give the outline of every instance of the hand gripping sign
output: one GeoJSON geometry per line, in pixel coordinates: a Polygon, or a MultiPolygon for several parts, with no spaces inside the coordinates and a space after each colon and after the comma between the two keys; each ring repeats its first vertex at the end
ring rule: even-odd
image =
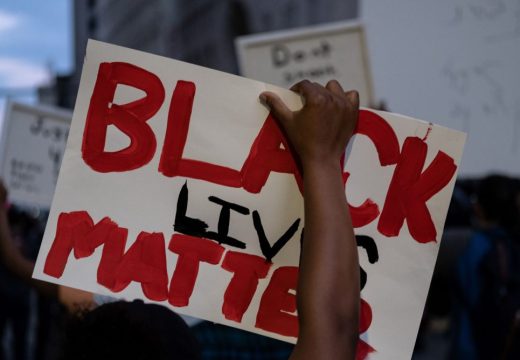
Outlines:
{"type": "MultiPolygon", "coordinates": [[[[258,94],[265,90],[276,91],[294,111],[302,105],[298,95],[263,83],[116,46],[90,40],[66,152],[57,185],[57,189],[34,274],[36,278],[97,293],[132,299],[137,298],[160,303],[183,313],[295,343],[298,333],[295,295],[303,217],[302,180],[282,134],[267,109],[258,102],[258,94]]],[[[359,358],[390,359],[410,357],[435,262],[445,218],[465,138],[465,134],[398,115],[362,109],[343,174],[360,253],[362,289],[359,358]]]]}

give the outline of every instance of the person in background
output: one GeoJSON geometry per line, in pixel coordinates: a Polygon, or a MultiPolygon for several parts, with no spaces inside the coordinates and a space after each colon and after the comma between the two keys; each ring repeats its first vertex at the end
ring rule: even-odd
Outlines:
{"type": "Polygon", "coordinates": [[[520,332],[515,318],[520,314],[520,255],[519,238],[516,228],[518,224],[519,213],[514,182],[511,178],[500,175],[492,175],[483,179],[478,186],[476,194],[475,212],[478,222],[478,227],[459,260],[457,267],[458,296],[455,314],[453,347],[451,359],[520,359],[520,332]]]}
{"type": "MultiPolygon", "coordinates": [[[[344,190],[341,159],[357,124],[359,105],[358,93],[354,91],[345,92],[337,81],[331,81],[325,86],[303,80],[291,88],[303,97],[304,105],[300,111],[292,112],[275,93],[267,92],[260,94],[260,100],[268,106],[284,132],[298,161],[303,176],[305,225],[300,261],[299,280],[297,288],[297,308],[299,316],[299,334],[297,343],[290,355],[291,360],[322,359],[355,359],[359,335],[360,277],[356,242],[344,190]]],[[[72,321],[65,340],[63,359],[99,360],[104,359],[199,359],[200,353],[193,335],[176,314],[159,305],[146,305],[138,301],[133,303],[119,302],[104,305],[72,321]]],[[[7,224],[0,221],[0,249],[13,270],[28,279],[33,266],[17,256],[6,241],[9,237],[7,224]]],[[[256,354],[254,358],[262,358],[261,354],[256,354]]],[[[231,355],[220,358],[232,359],[231,355]]]]}
{"type": "Polygon", "coordinates": [[[2,181],[0,181],[0,260],[7,270],[32,287],[33,287],[40,293],[47,296],[56,297],[58,289],[56,285],[34,279],[32,277],[34,266],[34,262],[23,255],[21,251],[16,247],[12,236],[8,218],[7,191],[2,181]]]}
{"type": "MultiPolygon", "coordinates": [[[[9,352],[14,360],[25,360],[28,356],[28,343],[29,319],[30,309],[29,304],[30,288],[14,275],[0,263],[0,339],[4,340],[5,349],[0,348],[0,359],[7,359],[9,352]],[[11,329],[11,336],[6,339],[7,329],[11,329]],[[12,341],[5,341],[8,339],[12,341]]],[[[13,236],[13,244],[19,252],[27,254],[27,239],[32,232],[33,227],[32,218],[28,216],[25,212],[19,210],[12,205],[8,211],[8,220],[12,230],[13,236]]]]}

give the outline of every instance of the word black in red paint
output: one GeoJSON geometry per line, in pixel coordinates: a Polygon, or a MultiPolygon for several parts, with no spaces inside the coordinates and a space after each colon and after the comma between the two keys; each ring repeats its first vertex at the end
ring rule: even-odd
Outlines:
{"type": "MultiPolygon", "coordinates": [[[[153,157],[157,146],[156,136],[147,121],[154,116],[164,103],[165,93],[163,84],[155,74],[128,63],[114,62],[100,65],[87,116],[83,139],[82,156],[86,164],[97,172],[121,172],[134,170],[148,164],[153,157]],[[111,152],[105,151],[107,129],[112,124],[130,138],[130,145],[123,149],[111,152]],[[142,98],[123,105],[113,104],[117,84],[124,84],[144,91],[146,95],[142,98]]],[[[381,213],[377,204],[369,198],[359,206],[349,205],[354,228],[365,226],[378,218],[378,231],[388,237],[398,236],[406,219],[411,236],[419,243],[435,241],[437,233],[426,202],[445,187],[453,177],[456,167],[453,159],[441,150],[423,172],[428,146],[424,140],[417,137],[409,137],[405,139],[402,150],[395,132],[385,119],[371,111],[361,110],[355,134],[368,136],[376,148],[381,166],[396,165],[381,213]]],[[[194,82],[178,80],[173,92],[168,113],[166,132],[161,154],[158,171],[166,176],[192,178],[228,187],[241,188],[251,193],[259,193],[272,172],[292,174],[301,192],[303,188],[302,177],[288,143],[271,115],[267,117],[252,145],[241,169],[235,169],[195,159],[183,158],[196,90],[194,82]]],[[[179,224],[205,235],[204,223],[189,221],[186,217],[186,223],[179,224]]],[[[244,246],[239,242],[235,242],[220,232],[223,237],[237,245],[244,246]]],[[[344,173],[344,180],[348,179],[348,173],[344,173]]]]}
{"type": "MultiPolygon", "coordinates": [[[[146,122],[161,108],[165,97],[164,88],[159,78],[152,73],[136,66],[121,62],[101,63],[91,99],[86,121],[83,138],[82,156],[86,164],[98,172],[121,172],[134,170],[148,164],[156,151],[157,141],[152,129],[146,122]],[[109,125],[113,125],[130,138],[130,145],[124,149],[110,152],[104,150],[109,125]],[[124,84],[144,91],[147,96],[124,105],[113,104],[115,92],[118,84],[124,84]]],[[[184,158],[183,153],[186,144],[196,90],[194,82],[178,80],[173,92],[168,114],[166,131],[158,171],[169,178],[178,176],[202,180],[228,187],[242,188],[251,193],[258,193],[265,184],[271,172],[293,174],[300,189],[302,189],[302,180],[286,140],[271,115],[268,116],[251,147],[249,154],[241,169],[235,169],[194,159],[184,158]]]]}

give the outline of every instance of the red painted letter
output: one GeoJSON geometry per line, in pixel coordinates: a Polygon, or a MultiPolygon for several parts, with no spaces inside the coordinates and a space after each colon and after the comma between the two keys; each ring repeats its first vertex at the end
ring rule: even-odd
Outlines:
{"type": "Polygon", "coordinates": [[[213,183],[231,187],[241,187],[241,182],[239,171],[230,168],[196,160],[182,158],[183,153],[187,138],[196,87],[193,82],[183,81],[178,81],[173,93],[168,118],[168,122],[164,144],[159,167],[160,172],[169,177],[180,176],[208,181],[213,183]]]}
{"type": "Polygon", "coordinates": [[[114,229],[118,229],[117,224],[108,218],[104,218],[95,225],[88,213],[84,211],[61,213],[58,219],[55,238],[47,256],[43,270],[45,274],[58,278],[62,276],[70,254],[73,250],[76,259],[87,257],[91,255],[97,247],[105,243],[112,237],[114,229]]]}
{"type": "MultiPolygon", "coordinates": [[[[360,110],[358,123],[354,133],[367,136],[373,142],[379,157],[380,164],[383,166],[394,164],[398,162],[400,153],[399,142],[395,133],[390,125],[380,116],[373,112],[366,110],[360,110]]],[[[349,208],[351,215],[353,227],[356,228],[364,226],[376,219],[379,214],[379,209],[377,204],[370,199],[368,199],[357,208],[349,204],[349,208]]],[[[350,173],[345,172],[344,177],[345,185],[350,173]]]]}
{"type": "Polygon", "coordinates": [[[245,162],[242,169],[242,177],[243,175],[242,185],[245,190],[251,193],[259,193],[266,182],[271,172],[275,172],[293,174],[302,193],[303,183],[298,168],[295,162],[287,142],[283,136],[276,122],[270,114],[265,121],[263,126],[253,144],[248,157],[245,162]],[[280,148],[283,144],[284,149],[280,148]]]}
{"type": "Polygon", "coordinates": [[[152,158],[155,152],[156,142],[153,131],[146,123],[160,108],[164,99],[164,89],[160,80],[157,76],[141,68],[130,64],[119,62],[101,64],[99,70],[94,90],[91,99],[85,126],[82,149],[82,155],[85,163],[97,172],[119,172],[132,170],[147,164],[152,158]],[[114,125],[129,137],[131,142],[128,147],[114,152],[105,152],[105,147],[108,125],[114,125]],[[124,84],[144,91],[146,96],[138,100],[123,105],[113,104],[115,92],[118,84],[124,84]]]}
{"type": "Polygon", "coordinates": [[[226,270],[234,273],[233,277],[230,282],[224,295],[224,301],[222,311],[226,319],[241,322],[243,315],[249,306],[257,288],[259,280],[266,277],[271,264],[267,262],[264,258],[257,256],[230,251],[226,254],[221,267],[226,270]]]}
{"type": "MultiPolygon", "coordinates": [[[[367,331],[371,324],[372,320],[372,311],[370,306],[365,300],[361,299],[360,310],[360,314],[359,333],[361,334],[367,331]]],[[[356,360],[363,360],[371,353],[376,350],[363,340],[359,339],[357,347],[356,360]]]]}
{"type": "Polygon", "coordinates": [[[167,288],[168,282],[166,265],[165,242],[162,233],[151,233],[141,232],[138,236],[136,240],[122,257],[116,270],[116,276],[114,284],[111,290],[115,292],[121,291],[127,287],[129,283],[133,281],[140,282],[144,294],[149,300],[160,301],[166,300],[168,291],[167,288]]]}
{"type": "Polygon", "coordinates": [[[397,236],[406,218],[411,237],[421,243],[436,241],[436,230],[425,202],[445,187],[453,177],[457,167],[452,158],[440,150],[427,169],[421,173],[425,162],[428,147],[424,141],[417,137],[408,137],[404,143],[402,153],[393,175],[378,225],[378,229],[381,234],[388,236],[397,236]]]}
{"type": "Polygon", "coordinates": [[[260,304],[256,320],[256,327],[267,331],[277,333],[284,336],[294,337],[298,337],[298,319],[296,315],[290,315],[296,311],[296,296],[288,292],[290,290],[295,290],[297,285],[298,267],[281,267],[276,269],[271,278],[270,282],[263,295],[260,304]]]}
{"type": "Polygon", "coordinates": [[[169,246],[169,250],[179,255],[173,275],[170,284],[170,288],[168,298],[169,303],[174,306],[181,307],[187,306],[195,285],[198,273],[200,261],[215,265],[219,263],[225,249],[220,245],[205,239],[186,235],[174,234],[171,239],[169,246]]]}

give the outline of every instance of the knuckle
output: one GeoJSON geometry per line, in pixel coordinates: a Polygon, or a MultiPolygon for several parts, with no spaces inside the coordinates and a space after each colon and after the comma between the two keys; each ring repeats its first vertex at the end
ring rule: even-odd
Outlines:
{"type": "Polygon", "coordinates": [[[334,79],[330,80],[329,80],[326,85],[326,87],[333,86],[335,86],[336,87],[340,85],[338,81],[334,79]]]}
{"type": "Polygon", "coordinates": [[[298,82],[291,87],[291,89],[295,90],[299,90],[304,89],[310,86],[311,84],[311,82],[305,79],[298,82]]]}
{"type": "Polygon", "coordinates": [[[327,103],[327,99],[326,96],[320,93],[314,95],[309,99],[309,103],[312,105],[317,106],[322,106],[326,104],[327,103]]]}
{"type": "Polygon", "coordinates": [[[347,102],[345,98],[340,96],[335,95],[335,96],[332,97],[334,102],[335,106],[342,108],[345,107],[347,102]]]}

